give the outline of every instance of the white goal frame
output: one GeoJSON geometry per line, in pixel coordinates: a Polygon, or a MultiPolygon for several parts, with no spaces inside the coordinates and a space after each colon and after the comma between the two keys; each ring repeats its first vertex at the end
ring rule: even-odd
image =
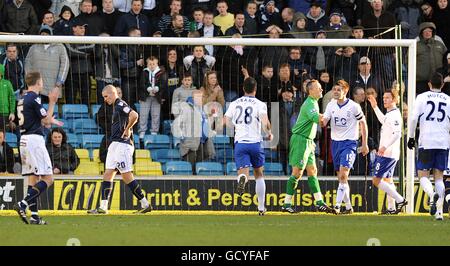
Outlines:
{"type": "MultiPolygon", "coordinates": [[[[88,43],[95,44],[115,44],[130,45],[134,44],[149,45],[212,45],[227,46],[234,45],[257,46],[336,46],[381,47],[408,47],[408,75],[407,79],[408,83],[406,88],[408,92],[408,97],[407,102],[409,111],[413,109],[416,91],[416,61],[417,41],[412,39],[405,40],[385,39],[280,39],[256,38],[174,38],[159,37],[157,38],[151,37],[108,37],[86,36],[81,37],[77,36],[53,36],[27,35],[0,35],[0,43],[27,43],[31,44],[38,43],[79,43],[84,44],[88,43]]],[[[414,197],[415,161],[414,150],[407,149],[406,156],[406,175],[405,190],[406,198],[409,203],[406,207],[406,213],[411,215],[414,211],[414,197]]]]}

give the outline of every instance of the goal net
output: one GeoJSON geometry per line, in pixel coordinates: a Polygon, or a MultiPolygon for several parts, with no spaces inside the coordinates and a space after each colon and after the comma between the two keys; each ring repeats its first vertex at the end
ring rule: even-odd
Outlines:
{"type": "MultiPolygon", "coordinates": [[[[25,88],[23,78],[26,71],[40,71],[44,78],[43,103],[47,102],[46,96],[51,89],[58,87],[61,93],[54,116],[65,124],[60,128],[54,127],[47,130],[48,148],[58,173],[70,175],[67,179],[83,176],[98,178],[103,172],[111,120],[111,108],[103,104],[102,89],[109,83],[121,89],[121,96],[141,117],[134,129],[134,141],[136,149],[134,157],[134,174],[146,178],[175,175],[183,177],[197,175],[196,180],[204,180],[197,190],[219,186],[213,176],[218,175],[235,181],[236,167],[234,163],[233,128],[223,127],[222,118],[230,102],[243,95],[243,82],[247,75],[257,80],[257,98],[267,103],[269,116],[273,128],[274,140],[264,142],[266,175],[275,178],[267,183],[268,193],[283,194],[285,187],[279,181],[290,175],[289,156],[289,143],[290,131],[297,118],[301,105],[307,96],[304,89],[306,83],[313,78],[321,82],[324,97],[318,102],[322,113],[332,97],[331,88],[336,81],[343,79],[349,83],[350,90],[347,96],[360,104],[367,118],[370,153],[364,157],[358,152],[350,178],[351,192],[362,197],[355,197],[357,211],[376,211],[386,201],[372,200],[376,191],[370,183],[374,168],[373,163],[378,146],[381,126],[365,97],[374,94],[380,108],[385,112],[382,102],[383,92],[396,85],[401,89],[401,102],[399,107],[403,112],[406,129],[407,107],[411,110],[415,96],[416,41],[388,39],[327,39],[327,32],[319,32],[309,39],[285,38],[276,32],[250,39],[237,34],[229,38],[182,38],[38,36],[0,35],[5,54],[12,47],[16,47],[17,59],[23,63],[23,71],[17,73],[19,82],[13,84],[18,101],[25,88]],[[78,158],[69,149],[60,149],[53,133],[63,133],[63,143],[70,144],[78,158]],[[191,145],[200,145],[201,149],[194,153],[191,145]]],[[[330,128],[319,128],[316,140],[316,160],[322,187],[329,201],[333,201],[337,184],[331,156],[330,128]]],[[[395,172],[395,181],[399,183],[398,189],[406,196],[409,202],[414,203],[414,151],[408,151],[402,144],[402,155],[395,172]]],[[[17,149],[20,136],[16,120],[2,125],[6,128],[7,142],[17,149]]],[[[298,201],[304,204],[303,190],[306,186],[302,183],[298,201]]],[[[174,190],[164,185],[166,191],[154,191],[154,196],[174,190]]],[[[252,114],[242,111],[242,120],[252,114]]],[[[414,205],[407,206],[407,213],[412,213],[414,205]]],[[[268,199],[278,204],[279,199],[268,199]]],[[[95,193],[94,189],[82,193],[95,193]]],[[[21,163],[17,156],[14,162],[21,163]]]]}

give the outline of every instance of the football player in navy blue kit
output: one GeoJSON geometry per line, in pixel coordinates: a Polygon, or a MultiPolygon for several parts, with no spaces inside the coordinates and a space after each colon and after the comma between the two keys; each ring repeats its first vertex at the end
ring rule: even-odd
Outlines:
{"type": "Polygon", "coordinates": [[[111,85],[107,85],[102,91],[102,95],[106,103],[113,106],[113,113],[110,139],[111,143],[108,149],[102,185],[100,206],[93,210],[88,211],[89,214],[106,214],[108,210],[108,206],[109,200],[113,186],[113,180],[118,170],[121,174],[123,180],[141,203],[141,209],[136,213],[145,213],[150,212],[152,208],[142,191],[138,183],[133,176],[133,161],[134,143],[132,138],[133,134],[132,129],[138,120],[138,116],[137,112],[131,109],[127,103],[119,98],[115,87],[111,85]]]}
{"type": "Polygon", "coordinates": [[[21,134],[20,143],[20,150],[22,166],[22,176],[28,176],[28,191],[26,197],[21,201],[15,204],[14,208],[17,212],[24,223],[29,224],[39,224],[37,225],[47,224],[38,214],[37,198],[49,187],[53,184],[53,169],[49,155],[45,145],[44,134],[44,126],[49,128],[51,124],[61,125],[61,123],[53,118],[54,107],[58,99],[59,92],[56,88],[48,94],[49,102],[48,111],[41,105],[41,98],[39,94],[43,88],[43,81],[39,72],[28,72],[25,78],[28,89],[21,100],[18,103],[17,110],[21,134]],[[28,207],[32,213],[28,222],[26,211],[28,207]]]}

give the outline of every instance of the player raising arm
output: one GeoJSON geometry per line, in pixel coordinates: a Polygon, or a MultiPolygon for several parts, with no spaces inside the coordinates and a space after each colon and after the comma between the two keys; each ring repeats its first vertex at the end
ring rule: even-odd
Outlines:
{"type": "Polygon", "coordinates": [[[23,98],[19,101],[17,109],[21,134],[20,143],[20,150],[22,166],[22,176],[28,176],[28,191],[26,196],[22,201],[15,204],[14,208],[24,223],[37,224],[48,224],[38,216],[37,198],[49,187],[53,184],[53,169],[49,155],[46,148],[44,137],[44,130],[43,126],[48,127],[53,123],[57,124],[61,123],[53,118],[53,114],[55,103],[57,102],[59,93],[57,89],[52,90],[48,95],[49,101],[49,107],[47,112],[43,106],[42,107],[40,93],[43,88],[43,81],[39,72],[28,72],[25,78],[28,89],[23,98]],[[31,212],[31,217],[29,222],[26,213],[28,207],[31,212]]]}
{"type": "Polygon", "coordinates": [[[268,117],[266,104],[255,98],[257,86],[256,80],[251,77],[247,77],[244,81],[243,89],[245,94],[244,96],[232,102],[225,114],[224,121],[227,126],[234,125],[235,129],[235,160],[238,171],[238,185],[235,193],[242,195],[245,189],[245,185],[248,181],[249,173],[249,167],[253,166],[256,183],[255,189],[258,199],[258,215],[264,215],[266,211],[265,206],[265,194],[266,188],[263,173],[263,168],[265,160],[265,155],[262,144],[263,138],[261,127],[268,136],[268,140],[272,140],[271,125],[268,117]]]}
{"type": "Polygon", "coordinates": [[[138,120],[138,116],[137,112],[131,109],[126,102],[119,98],[115,87],[111,85],[107,85],[102,91],[102,95],[106,103],[110,105],[114,104],[111,129],[111,143],[108,149],[105,166],[105,171],[101,188],[101,202],[99,207],[93,210],[89,210],[87,214],[106,214],[108,210],[108,204],[113,186],[113,181],[118,169],[120,172],[123,180],[133,194],[141,203],[141,209],[136,213],[145,213],[150,212],[152,208],[142,191],[138,182],[134,179],[132,170],[133,168],[133,158],[134,146],[132,129],[138,120]]]}
{"type": "Polygon", "coordinates": [[[396,209],[388,209],[386,214],[398,214],[407,203],[407,202],[396,190],[395,185],[391,181],[398,160],[400,156],[400,145],[402,130],[402,116],[399,110],[396,106],[398,102],[399,96],[397,88],[384,92],[383,99],[384,106],[387,111],[384,115],[378,107],[376,100],[373,95],[368,96],[368,100],[373,108],[380,123],[382,124],[380,142],[375,161],[375,172],[372,181],[375,186],[387,193],[387,195],[395,199],[396,205],[396,209]],[[385,178],[387,182],[383,180],[385,178]]]}

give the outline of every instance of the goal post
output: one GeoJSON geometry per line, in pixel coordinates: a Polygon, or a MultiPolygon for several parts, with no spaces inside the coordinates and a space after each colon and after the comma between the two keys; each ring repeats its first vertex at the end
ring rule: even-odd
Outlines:
{"type": "MultiPolygon", "coordinates": [[[[151,37],[100,37],[88,36],[84,37],[70,36],[53,36],[25,35],[0,35],[0,43],[23,43],[27,44],[46,43],[54,43],[103,44],[130,45],[203,45],[226,46],[234,46],[238,45],[249,46],[284,46],[288,47],[293,46],[338,46],[343,47],[347,46],[362,47],[404,47],[408,49],[407,76],[407,84],[406,88],[408,93],[407,103],[410,111],[413,110],[416,88],[416,40],[375,39],[279,39],[257,38],[170,38],[159,37],[157,38],[151,37]]],[[[414,212],[414,191],[415,169],[415,159],[414,150],[406,150],[406,171],[405,194],[409,203],[406,208],[406,213],[411,214],[414,212]]]]}

